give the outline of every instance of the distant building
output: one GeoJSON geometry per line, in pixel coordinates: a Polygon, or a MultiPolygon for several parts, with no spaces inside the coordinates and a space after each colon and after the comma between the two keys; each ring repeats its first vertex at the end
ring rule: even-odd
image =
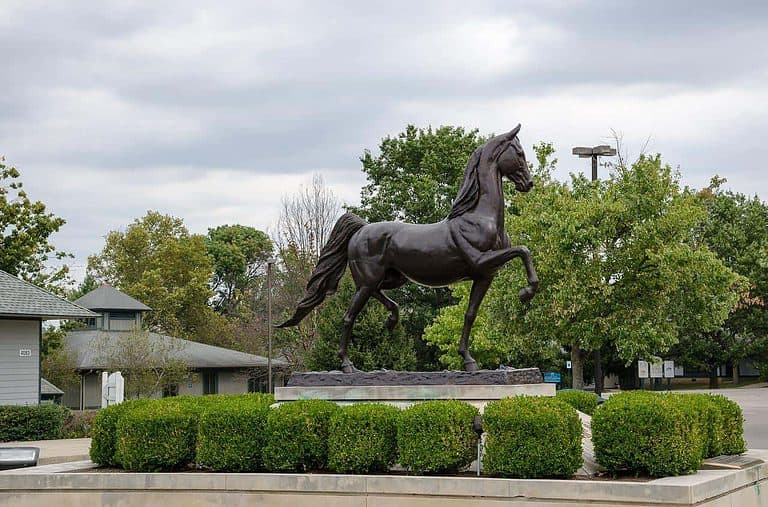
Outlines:
{"type": "Polygon", "coordinates": [[[40,354],[42,339],[42,321],[47,320],[72,319],[90,319],[98,316],[93,312],[0,270],[0,405],[38,405],[43,397],[54,399],[54,387],[43,382],[40,375],[40,354]]]}
{"type": "MultiPolygon", "coordinates": [[[[148,306],[108,285],[103,285],[75,301],[76,304],[94,312],[93,316],[82,320],[86,327],[68,333],[64,340],[77,355],[81,381],[79,386],[65,390],[62,403],[70,408],[81,409],[97,408],[101,406],[101,372],[105,370],[105,364],[100,364],[97,344],[123,338],[133,331],[142,328],[144,314],[151,310],[148,306]]],[[[263,392],[267,390],[267,358],[255,355],[181,339],[156,333],[149,333],[149,340],[172,342],[175,353],[186,362],[195,373],[188,381],[156,393],[155,397],[174,395],[236,394],[251,392],[263,392]]],[[[272,359],[275,385],[282,385],[283,371],[287,364],[284,360],[272,359]]],[[[126,384],[130,383],[130,378],[126,378],[126,384]]]]}

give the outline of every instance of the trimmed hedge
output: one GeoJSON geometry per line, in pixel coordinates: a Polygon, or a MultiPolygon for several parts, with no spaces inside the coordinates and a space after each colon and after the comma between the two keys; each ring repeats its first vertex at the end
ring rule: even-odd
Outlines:
{"type": "Polygon", "coordinates": [[[397,459],[397,424],[400,413],[398,408],[389,405],[369,403],[371,404],[357,404],[344,407],[331,416],[328,444],[328,465],[331,470],[342,473],[367,473],[388,471],[397,459]]]}
{"type": "Polygon", "coordinates": [[[702,453],[703,457],[707,458],[723,454],[723,414],[719,407],[714,401],[712,396],[708,394],[692,393],[694,394],[680,394],[666,395],[676,397],[678,403],[685,404],[697,413],[697,418],[703,438],[702,453]]]}
{"type": "Polygon", "coordinates": [[[556,393],[556,398],[568,404],[577,410],[589,415],[593,415],[598,405],[598,396],[594,393],[577,390],[561,390],[556,393]]]}
{"type": "Polygon", "coordinates": [[[267,424],[268,440],[263,450],[262,456],[265,469],[272,471],[301,471],[320,470],[326,467],[328,455],[328,439],[331,416],[340,409],[335,403],[324,400],[300,400],[283,404],[269,412],[267,424]]]}
{"type": "Polygon", "coordinates": [[[196,415],[179,407],[157,403],[122,412],[117,421],[117,438],[115,460],[127,470],[149,472],[179,469],[194,461],[197,426],[196,415]]]}
{"type": "Polygon", "coordinates": [[[487,403],[483,418],[483,428],[486,433],[485,452],[483,463],[485,471],[492,475],[521,478],[571,477],[582,464],[582,426],[576,410],[563,401],[554,398],[518,396],[487,403]]]}
{"type": "Polygon", "coordinates": [[[729,455],[740,454],[746,451],[746,444],[743,435],[743,414],[741,409],[738,404],[722,395],[709,395],[713,403],[719,408],[722,418],[722,427],[720,437],[720,454],[725,454],[729,455]]]}
{"type": "Polygon", "coordinates": [[[91,460],[95,463],[106,466],[120,466],[120,462],[116,459],[117,439],[118,434],[117,425],[121,415],[132,409],[140,407],[157,401],[158,400],[139,399],[128,401],[102,409],[95,415],[91,432],[91,445],[89,453],[91,460]]]}
{"type": "Polygon", "coordinates": [[[678,397],[662,395],[640,391],[632,391],[611,396],[595,413],[592,419],[592,437],[597,461],[611,472],[624,471],[643,473],[656,477],[693,473],[701,466],[705,437],[697,410],[692,403],[680,402],[678,397]]]}
{"type": "Polygon", "coordinates": [[[255,471],[263,469],[261,455],[267,438],[266,429],[271,400],[265,397],[264,399],[253,398],[249,399],[234,399],[203,411],[199,418],[198,424],[196,462],[200,465],[218,471],[232,471],[236,472],[255,471]]]}
{"type": "Polygon", "coordinates": [[[440,473],[455,472],[469,465],[476,457],[477,435],[473,428],[474,417],[480,412],[475,407],[465,402],[454,400],[434,400],[413,405],[402,412],[398,424],[397,439],[400,464],[411,472],[420,473],[440,473]]]}
{"type": "Polygon", "coordinates": [[[35,406],[0,406],[0,442],[13,441],[27,441],[57,439],[62,438],[62,431],[64,423],[69,411],[65,408],[55,404],[48,404],[35,406]]]}

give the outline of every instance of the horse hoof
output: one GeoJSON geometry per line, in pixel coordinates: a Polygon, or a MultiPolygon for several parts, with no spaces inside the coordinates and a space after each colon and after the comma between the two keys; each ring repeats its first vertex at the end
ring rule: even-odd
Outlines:
{"type": "Polygon", "coordinates": [[[535,292],[532,287],[525,287],[519,291],[519,296],[520,300],[522,303],[526,303],[530,301],[534,296],[535,292]]]}
{"type": "Polygon", "coordinates": [[[464,371],[469,372],[474,372],[478,371],[478,367],[476,362],[473,358],[469,360],[465,360],[463,364],[464,367],[464,371]]]}

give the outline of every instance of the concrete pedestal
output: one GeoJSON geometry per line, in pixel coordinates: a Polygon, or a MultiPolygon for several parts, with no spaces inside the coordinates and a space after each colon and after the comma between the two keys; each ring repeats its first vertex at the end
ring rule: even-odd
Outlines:
{"type": "Polygon", "coordinates": [[[342,405],[366,402],[377,402],[386,403],[400,407],[406,407],[421,401],[445,399],[453,399],[466,401],[479,408],[482,412],[486,404],[491,401],[517,395],[540,396],[555,396],[555,384],[537,383],[533,384],[503,385],[412,385],[398,386],[394,385],[372,386],[321,386],[277,387],[274,392],[277,403],[305,399],[321,399],[333,401],[342,405]]]}

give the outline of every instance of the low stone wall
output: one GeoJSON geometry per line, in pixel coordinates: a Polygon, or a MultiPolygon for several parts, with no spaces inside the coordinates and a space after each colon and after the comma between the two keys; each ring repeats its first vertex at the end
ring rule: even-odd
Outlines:
{"type": "MultiPolygon", "coordinates": [[[[0,507],[91,507],[104,506],[135,507],[153,505],[168,507],[220,507],[253,505],[283,507],[312,505],[342,507],[463,507],[467,505],[488,507],[515,506],[569,506],[590,504],[624,506],[655,505],[674,505],[768,507],[768,466],[764,463],[743,470],[725,471],[706,470],[690,476],[664,478],[650,481],[532,480],[463,477],[369,476],[314,474],[146,473],[108,473],[74,469],[86,467],[87,463],[58,465],[0,472],[0,507]]],[[[765,458],[768,453],[755,452],[754,457],[765,458]]]]}

